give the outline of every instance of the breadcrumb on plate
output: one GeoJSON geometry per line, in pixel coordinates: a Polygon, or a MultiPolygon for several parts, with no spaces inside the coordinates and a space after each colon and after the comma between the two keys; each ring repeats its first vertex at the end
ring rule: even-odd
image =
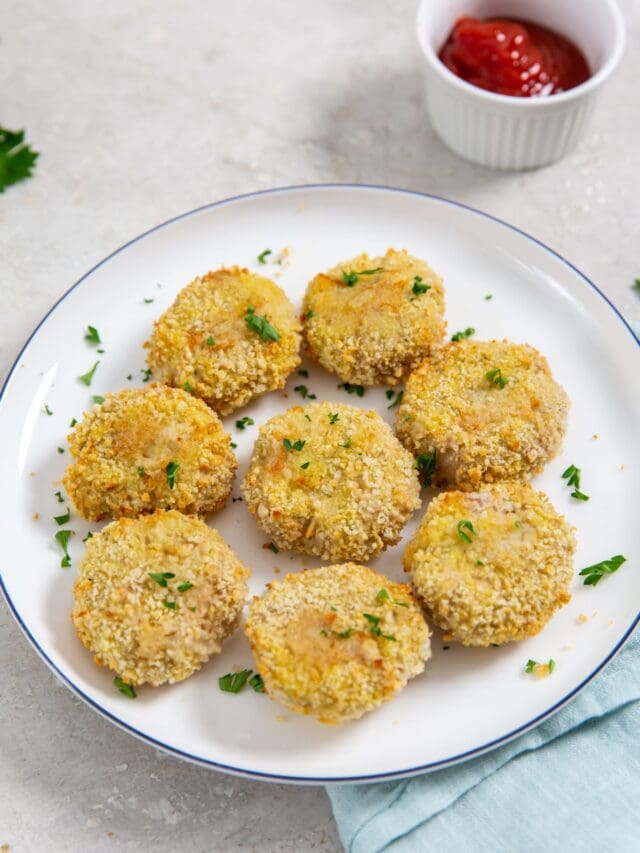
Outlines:
{"type": "Polygon", "coordinates": [[[189,677],[213,655],[219,652],[225,639],[237,628],[247,593],[248,572],[217,532],[198,519],[171,510],[133,520],[121,519],[112,523],[88,540],[74,588],[73,624],[82,643],[94,654],[95,663],[111,669],[131,685],[175,683],[189,677]]]}
{"type": "Polygon", "coordinates": [[[157,379],[175,387],[187,387],[221,415],[227,415],[262,393],[283,388],[288,376],[299,364],[300,325],[292,304],[280,287],[269,279],[237,267],[218,269],[197,278],[180,291],[174,302],[155,323],[151,337],[144,345],[148,351],[147,362],[157,379]],[[277,333],[278,338],[265,337],[247,324],[248,313],[259,319],[265,318],[277,333]]]}
{"type": "Polygon", "coordinates": [[[418,478],[413,458],[399,443],[388,426],[377,413],[338,403],[323,402],[294,407],[272,418],[260,428],[242,490],[248,508],[261,528],[278,548],[295,550],[329,560],[367,560],[399,540],[402,529],[411,513],[420,506],[418,478]]]}
{"type": "Polygon", "coordinates": [[[468,646],[487,646],[525,639],[538,633],[557,610],[570,600],[569,588],[572,578],[572,560],[575,547],[574,529],[554,509],[547,496],[526,484],[514,482],[489,486],[478,492],[446,491],[431,501],[418,531],[407,547],[403,560],[406,571],[411,573],[414,586],[434,622],[454,640],[468,646]]]}
{"type": "Polygon", "coordinates": [[[408,254],[406,250],[389,249],[384,256],[372,258],[365,254],[341,263],[326,273],[318,274],[308,285],[303,306],[304,337],[310,354],[326,369],[336,374],[345,382],[367,385],[379,384],[396,385],[441,343],[445,333],[444,310],[444,291],[441,280],[425,262],[408,254]],[[345,283],[344,275],[357,274],[357,279],[350,285],[345,283]]]}
{"type": "Polygon", "coordinates": [[[447,344],[417,368],[408,378],[402,402],[397,412],[396,432],[404,445],[416,455],[436,453],[435,485],[472,490],[485,483],[526,478],[541,471],[545,464],[559,452],[566,425],[569,403],[567,393],[553,378],[546,358],[531,346],[503,341],[462,341],[447,344]]]}
{"type": "Polygon", "coordinates": [[[268,695],[294,712],[316,716],[323,723],[336,723],[357,718],[394,697],[410,679],[421,673],[430,654],[429,629],[408,584],[396,583],[362,565],[347,563],[291,574],[270,583],[268,590],[261,598],[253,598],[245,629],[268,695]]]}
{"type": "Polygon", "coordinates": [[[124,389],[114,394],[107,394],[104,401],[85,414],[68,438],[73,461],[67,469],[63,482],[74,508],[82,517],[95,521],[107,517],[133,517],[160,509],[173,508],[189,514],[207,514],[223,507],[231,491],[238,465],[230,445],[231,440],[218,417],[200,400],[181,390],[155,384],[141,389],[124,389]]]}

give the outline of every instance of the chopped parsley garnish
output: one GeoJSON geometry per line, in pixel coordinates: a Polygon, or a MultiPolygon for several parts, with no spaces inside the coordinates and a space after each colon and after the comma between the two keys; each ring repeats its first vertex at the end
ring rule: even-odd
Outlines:
{"type": "Polygon", "coordinates": [[[383,588],[378,591],[376,595],[376,600],[379,602],[386,601],[390,601],[392,604],[405,607],[409,607],[409,604],[407,602],[403,602],[391,599],[387,590],[383,588]]]}
{"type": "Polygon", "coordinates": [[[404,390],[399,390],[396,394],[395,398],[386,409],[392,409],[400,405],[402,401],[404,394],[404,390]]]}
{"type": "Polygon", "coordinates": [[[193,393],[193,388],[192,384],[188,381],[186,381],[183,387],[185,391],[189,393],[193,393]]]}
{"type": "Polygon", "coordinates": [[[309,371],[305,369],[301,369],[297,371],[298,375],[299,375],[305,378],[309,378],[309,371]]]}
{"type": "Polygon", "coordinates": [[[77,420],[74,418],[72,418],[70,422],[70,427],[72,428],[77,424],[77,420]]]}
{"type": "Polygon", "coordinates": [[[135,699],[137,695],[135,690],[133,686],[123,681],[120,676],[116,675],[113,680],[113,683],[121,693],[131,699],[135,699]]]}
{"type": "Polygon", "coordinates": [[[361,385],[353,384],[346,382],[338,385],[337,388],[345,390],[349,394],[355,394],[359,397],[363,397],[365,393],[365,388],[361,385]]]}
{"type": "Polygon", "coordinates": [[[632,284],[632,289],[636,290],[640,292],[640,278],[635,278],[633,286],[632,284]]]}
{"type": "Polygon", "coordinates": [[[328,416],[330,425],[334,425],[339,419],[339,414],[337,413],[329,413],[328,416]]]}
{"type": "Polygon", "coordinates": [[[251,418],[246,416],[238,420],[236,420],[235,425],[238,430],[244,430],[247,426],[251,426],[255,424],[255,421],[251,418]]]}
{"type": "Polygon", "coordinates": [[[144,298],[143,300],[144,304],[150,304],[154,302],[154,299],[152,298],[144,298]]]}
{"type": "Polygon", "coordinates": [[[78,377],[79,381],[80,381],[87,386],[90,386],[95,373],[98,366],[100,362],[96,361],[91,369],[87,373],[82,375],[78,377]]]}
{"type": "Polygon", "coordinates": [[[350,637],[354,630],[354,627],[348,627],[345,631],[339,632],[331,631],[335,636],[340,639],[346,639],[350,637]]]}
{"type": "Polygon", "coordinates": [[[342,271],[342,275],[343,281],[347,286],[352,287],[356,284],[360,276],[369,276],[384,271],[383,268],[375,268],[375,269],[356,271],[342,271]]]}
{"type": "Polygon", "coordinates": [[[547,667],[547,673],[543,672],[540,674],[551,674],[554,670],[556,665],[554,659],[550,659],[546,665],[531,659],[529,659],[525,666],[525,672],[530,673],[537,674],[536,671],[538,667],[547,667]]]}
{"type": "Polygon", "coordinates": [[[252,671],[251,669],[247,669],[234,673],[229,673],[223,676],[218,679],[220,688],[223,692],[238,693],[243,689],[252,671]]]}
{"type": "Polygon", "coordinates": [[[432,479],[436,466],[436,450],[434,449],[431,453],[425,454],[421,454],[416,457],[416,467],[418,470],[418,477],[422,486],[426,488],[432,486],[432,479]]]}
{"type": "Polygon", "coordinates": [[[133,377],[132,374],[128,374],[126,378],[127,380],[131,381],[133,377]]]}
{"type": "Polygon", "coordinates": [[[152,371],[149,367],[145,369],[141,369],[143,383],[147,383],[152,377],[153,376],[152,371]]]}
{"type": "Polygon", "coordinates": [[[307,461],[300,466],[301,469],[305,469],[305,470],[309,467],[310,463],[311,462],[307,461]]]}
{"type": "Polygon", "coordinates": [[[49,416],[53,415],[53,411],[51,411],[47,403],[46,405],[45,403],[44,412],[49,416]]]}
{"type": "Polygon", "coordinates": [[[385,639],[392,641],[396,640],[395,636],[383,634],[380,625],[381,617],[371,614],[363,613],[364,618],[366,619],[370,626],[370,633],[374,636],[378,637],[379,636],[385,639]]]}
{"type": "Polygon", "coordinates": [[[210,347],[214,346],[215,345],[215,341],[213,336],[209,335],[206,340],[206,345],[210,347]]]}
{"type": "Polygon", "coordinates": [[[501,390],[505,387],[508,381],[509,381],[507,377],[503,376],[501,368],[494,368],[485,374],[486,379],[492,384],[496,386],[501,390]]]}
{"type": "Polygon", "coordinates": [[[59,503],[64,503],[64,500],[60,491],[59,491],[55,493],[54,494],[54,495],[59,503]]]}
{"type": "Polygon", "coordinates": [[[272,254],[272,250],[268,249],[264,249],[257,257],[257,259],[260,264],[267,264],[267,259],[266,261],[267,256],[272,254]]]}
{"type": "Polygon", "coordinates": [[[571,493],[571,497],[572,497],[577,500],[583,501],[587,501],[589,500],[589,496],[576,489],[572,492],[571,493]]]}
{"type": "Polygon", "coordinates": [[[63,447],[58,447],[57,450],[59,454],[63,454],[65,452],[63,447]]]}
{"type": "Polygon", "coordinates": [[[176,606],[176,601],[171,601],[165,600],[164,599],[163,604],[167,609],[175,610],[177,605],[176,606]]]}
{"type": "Polygon", "coordinates": [[[460,520],[457,524],[457,532],[460,539],[467,544],[471,544],[472,540],[471,536],[477,535],[477,532],[470,520],[460,520]]]}
{"type": "Polygon", "coordinates": [[[395,392],[391,389],[387,389],[385,393],[387,400],[391,400],[394,396],[395,392]]]}
{"type": "Polygon", "coordinates": [[[248,328],[260,335],[265,342],[272,341],[277,342],[281,338],[280,334],[269,322],[266,315],[262,316],[256,315],[254,307],[248,306],[245,315],[245,322],[248,328]]]}
{"type": "Polygon", "coordinates": [[[141,478],[145,476],[145,471],[144,467],[138,467],[137,470],[138,476],[141,477],[141,478]]]}
{"type": "Polygon", "coordinates": [[[311,422],[311,419],[309,415],[305,413],[304,417],[310,422],[311,422]]]}
{"type": "Polygon", "coordinates": [[[484,296],[484,300],[487,301],[491,300],[493,297],[493,295],[492,294],[488,294],[484,296]]]}
{"type": "Polygon", "coordinates": [[[259,673],[255,673],[249,680],[249,684],[255,692],[260,693],[264,693],[265,691],[264,683],[262,677],[259,673]]]}
{"type": "Polygon", "coordinates": [[[574,491],[571,492],[571,497],[583,501],[588,501],[590,497],[580,491],[580,483],[581,471],[582,470],[571,464],[562,474],[562,478],[567,479],[567,486],[574,486],[574,491]]]}
{"type": "Polygon", "coordinates": [[[68,508],[67,509],[66,514],[54,517],[54,520],[58,526],[61,526],[68,523],[70,520],[70,512],[68,508]]]}
{"type": "Polygon", "coordinates": [[[467,327],[465,330],[456,332],[451,338],[452,342],[460,341],[464,339],[468,338],[475,334],[475,329],[472,327],[467,327]]]}
{"type": "Polygon", "coordinates": [[[185,581],[177,586],[177,588],[178,592],[183,593],[187,591],[192,588],[194,584],[188,581],[185,581]]]}
{"type": "Polygon", "coordinates": [[[24,144],[25,130],[13,131],[0,126],[0,193],[4,191],[7,187],[29,177],[31,173],[39,153],[32,150],[28,144],[24,144]]]}
{"type": "Polygon", "coordinates": [[[350,449],[352,446],[352,442],[351,438],[349,438],[343,443],[338,443],[338,446],[343,448],[346,449],[350,449]]]}
{"type": "Polygon", "coordinates": [[[307,386],[303,385],[299,385],[294,387],[294,391],[300,393],[303,399],[308,399],[312,400],[316,399],[316,395],[309,392],[307,386]]]}
{"type": "Polygon", "coordinates": [[[416,296],[422,295],[431,289],[431,285],[425,284],[421,276],[417,275],[414,278],[412,289],[412,293],[416,296]]]}
{"type": "Polygon", "coordinates": [[[626,560],[625,556],[617,555],[605,560],[585,568],[580,571],[579,575],[585,577],[584,584],[594,586],[607,574],[611,574],[617,571],[626,560]]]}
{"type": "Polygon", "coordinates": [[[312,310],[308,310],[305,315],[305,319],[311,319],[314,315],[315,317],[315,312],[312,310]]]}
{"type": "Polygon", "coordinates": [[[94,327],[89,325],[87,328],[87,331],[84,337],[86,341],[92,344],[98,345],[102,343],[98,330],[94,327]]]}
{"type": "Polygon", "coordinates": [[[91,398],[95,404],[102,404],[105,400],[104,396],[99,395],[95,395],[91,398]]]}
{"type": "Polygon", "coordinates": [[[233,449],[237,449],[238,446],[237,443],[234,442],[230,442],[230,447],[233,449]]]}
{"type": "Polygon", "coordinates": [[[279,550],[277,546],[272,542],[268,543],[267,548],[273,552],[274,554],[278,554],[279,550]]]}
{"type": "Polygon", "coordinates": [[[170,461],[167,465],[165,469],[167,485],[172,491],[175,487],[177,474],[180,467],[179,463],[175,461],[170,461]]]}
{"type": "Polygon", "coordinates": [[[518,520],[517,519],[514,523],[515,527],[518,528],[522,528],[523,524],[522,521],[518,520]]]}
{"type": "Polygon", "coordinates": [[[93,533],[89,531],[85,537],[83,538],[82,542],[85,543],[91,538],[93,538],[93,533]]]}
{"type": "Polygon", "coordinates": [[[152,572],[148,575],[160,586],[166,589],[168,580],[175,578],[175,573],[168,572],[160,573],[152,572]]]}
{"type": "Polygon", "coordinates": [[[60,564],[62,568],[68,568],[71,564],[70,556],[68,552],[68,547],[69,541],[72,535],[72,531],[68,530],[62,530],[55,533],[55,538],[62,549],[64,554],[60,564]]]}
{"type": "Polygon", "coordinates": [[[305,447],[306,441],[299,439],[292,443],[287,437],[283,441],[283,445],[288,452],[296,451],[299,452],[305,447]]]}

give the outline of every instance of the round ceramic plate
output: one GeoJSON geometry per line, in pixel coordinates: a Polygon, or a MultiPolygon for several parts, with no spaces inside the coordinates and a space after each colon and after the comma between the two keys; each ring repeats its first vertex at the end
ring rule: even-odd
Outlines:
{"type": "MultiPolygon", "coordinates": [[[[620,648],[636,623],[640,588],[638,543],[640,396],[637,392],[638,346],[628,327],[599,291],[570,264],[524,233],[460,204],[410,192],[362,186],[316,186],[264,192],[211,205],[167,222],[134,240],[97,265],[60,300],[35,331],[17,361],[3,391],[0,412],[3,550],[2,585],[10,608],[35,649],[68,686],[95,709],[132,734],[171,753],[220,770],[267,779],[296,782],[359,781],[390,778],[442,767],[499,745],[549,716],[593,678],[620,648]],[[155,319],[194,276],[222,265],[242,264],[274,278],[298,306],[311,276],[363,251],[376,256],[392,246],[426,259],[445,280],[449,334],[473,325],[477,338],[505,338],[539,347],[573,401],[563,451],[534,482],[579,531],[571,600],[537,637],[526,642],[481,650],[445,645],[437,631],[433,638],[433,659],[395,700],[359,720],[334,728],[294,714],[248,689],[237,695],[221,693],[217,678],[233,669],[253,666],[248,643],[240,630],[196,676],[171,687],[139,689],[137,700],[128,699],[113,688],[113,673],[97,666],[75,635],[71,622],[72,584],[89,525],[72,516],[71,568],[61,569],[54,517],[67,507],[56,496],[68,457],[66,438],[71,420],[92,405],[92,396],[144,383],[143,345],[155,319]],[[595,587],[584,586],[577,570],[617,554],[625,554],[628,563],[595,587]],[[588,502],[575,501],[561,474],[570,463],[580,467],[588,502]],[[528,659],[557,662],[552,676],[539,680],[523,671],[528,659]],[[103,343],[99,351],[83,338],[88,324],[97,328],[103,343]],[[99,361],[90,387],[77,380],[99,361]],[[272,249],[265,266],[257,264],[258,253],[272,249]]],[[[284,392],[273,392],[226,419],[241,464],[233,494],[236,499],[259,424],[302,399],[293,389],[302,382],[318,397],[378,410],[390,423],[395,419],[383,388],[370,388],[361,399],[338,389],[339,380],[313,365],[308,378],[292,375],[284,392]],[[256,422],[241,432],[234,423],[245,414],[256,422]]],[[[260,594],[270,579],[320,563],[291,553],[272,553],[241,500],[209,519],[253,572],[251,593],[260,594]]],[[[425,507],[405,528],[403,541],[370,564],[393,579],[402,579],[400,556],[425,507]]]]}

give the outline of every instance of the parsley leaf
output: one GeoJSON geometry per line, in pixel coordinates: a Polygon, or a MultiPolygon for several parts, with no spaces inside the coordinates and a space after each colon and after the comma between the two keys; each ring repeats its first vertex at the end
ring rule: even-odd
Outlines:
{"type": "Polygon", "coordinates": [[[165,600],[164,599],[163,604],[167,609],[175,610],[177,606],[176,601],[171,601],[165,600]]]}
{"type": "Polygon", "coordinates": [[[472,544],[472,538],[470,537],[478,534],[471,521],[467,520],[461,520],[456,524],[459,538],[464,542],[468,544],[472,544]]]}
{"type": "Polygon", "coordinates": [[[349,438],[343,443],[338,443],[338,446],[343,448],[346,449],[350,449],[352,446],[352,442],[351,438],[349,438]]]}
{"type": "Polygon", "coordinates": [[[95,404],[99,405],[103,403],[106,399],[102,396],[98,395],[94,395],[93,397],[92,395],[92,400],[95,404]]]}
{"type": "Polygon", "coordinates": [[[177,586],[177,588],[178,592],[183,593],[187,591],[192,588],[194,584],[188,581],[185,581],[177,586]]]}
{"type": "Polygon", "coordinates": [[[287,437],[283,441],[283,445],[288,452],[296,451],[299,452],[305,447],[306,441],[299,439],[292,443],[287,437]]]}
{"type": "Polygon", "coordinates": [[[165,469],[167,484],[169,489],[173,490],[175,486],[177,474],[180,467],[179,463],[175,461],[170,461],[167,465],[165,469]]]}
{"type": "Polygon", "coordinates": [[[45,403],[44,412],[49,416],[53,415],[53,411],[51,411],[47,403],[46,405],[45,403]]]}
{"type": "Polygon", "coordinates": [[[170,572],[158,573],[154,572],[150,572],[149,575],[160,587],[167,588],[167,580],[175,578],[175,573],[170,572]]]}
{"type": "Polygon", "coordinates": [[[305,470],[309,467],[310,463],[311,462],[307,461],[300,466],[301,469],[305,469],[305,470]]]}
{"type": "Polygon", "coordinates": [[[39,153],[32,150],[24,141],[25,130],[13,131],[0,126],[0,193],[4,191],[7,187],[29,177],[31,173],[39,153]]]}
{"type": "Polygon", "coordinates": [[[86,386],[90,386],[95,373],[98,366],[100,362],[96,361],[91,369],[87,373],[82,375],[78,377],[79,381],[86,385],[86,386]]]}
{"type": "Polygon", "coordinates": [[[264,693],[265,691],[264,683],[262,677],[258,672],[249,679],[249,683],[253,690],[258,693],[264,693]]]}
{"type": "Polygon", "coordinates": [[[617,555],[608,559],[582,569],[578,574],[585,577],[584,584],[595,586],[605,574],[611,574],[618,570],[623,563],[627,561],[623,555],[617,555]]]}
{"type": "Polygon", "coordinates": [[[505,387],[508,381],[508,378],[503,376],[501,368],[494,368],[485,374],[486,379],[492,384],[496,386],[501,390],[505,387]]]}
{"type": "Polygon", "coordinates": [[[68,508],[67,509],[66,514],[54,517],[54,520],[58,526],[61,526],[68,523],[70,520],[70,512],[68,508]]]}
{"type": "Polygon", "coordinates": [[[412,293],[416,296],[422,295],[431,289],[431,285],[425,284],[421,276],[417,275],[414,278],[412,289],[412,293]]]}
{"type": "Polygon", "coordinates": [[[475,329],[472,327],[468,327],[463,331],[459,331],[454,334],[451,338],[451,342],[456,342],[470,337],[475,334],[475,329]]]}
{"type": "Polygon", "coordinates": [[[55,533],[55,538],[62,549],[64,554],[60,564],[62,568],[68,568],[71,564],[70,556],[68,552],[68,547],[69,541],[72,535],[72,531],[68,530],[62,530],[55,533]]]}
{"type": "Polygon", "coordinates": [[[342,271],[342,275],[343,281],[347,286],[352,287],[356,284],[360,276],[369,276],[385,270],[382,268],[377,268],[373,269],[356,271],[342,271]]]}
{"type": "Polygon", "coordinates": [[[238,430],[244,430],[246,426],[251,426],[255,424],[255,421],[251,418],[246,416],[238,420],[236,420],[235,425],[238,430]]]}
{"type": "Polygon", "coordinates": [[[152,371],[149,367],[145,369],[141,369],[142,379],[143,383],[145,383],[149,382],[152,377],[153,376],[152,371]]]}
{"type": "Polygon", "coordinates": [[[330,425],[334,425],[339,419],[339,414],[337,413],[329,413],[328,416],[330,425]]]}
{"type": "Polygon", "coordinates": [[[113,683],[121,693],[131,699],[135,699],[137,695],[135,690],[133,686],[123,681],[120,677],[116,675],[113,680],[113,683]]]}
{"type": "Polygon", "coordinates": [[[309,392],[307,386],[303,385],[299,385],[294,387],[294,391],[301,394],[303,399],[308,399],[312,400],[316,399],[316,395],[309,392]]]}
{"type": "Polygon", "coordinates": [[[267,259],[266,261],[267,256],[272,254],[272,250],[268,249],[264,249],[257,257],[257,259],[260,264],[267,264],[267,259]]]}
{"type": "Polygon", "coordinates": [[[300,369],[297,371],[298,375],[299,375],[305,378],[309,378],[309,371],[306,369],[300,369]]]}
{"type": "Polygon", "coordinates": [[[209,335],[206,340],[206,345],[210,347],[214,346],[215,345],[215,341],[213,335],[209,335]]]}
{"type": "Polygon", "coordinates": [[[223,692],[238,693],[243,689],[252,671],[251,669],[246,669],[236,673],[229,673],[223,676],[218,679],[220,688],[223,692]]]}
{"type": "Polygon", "coordinates": [[[423,487],[431,487],[432,483],[432,479],[436,466],[436,450],[434,449],[431,453],[425,454],[421,454],[416,457],[416,467],[418,470],[418,477],[420,482],[423,487]]]}
{"type": "Polygon", "coordinates": [[[374,636],[379,636],[388,640],[394,641],[396,640],[395,636],[383,634],[380,625],[381,617],[372,614],[362,613],[364,617],[370,625],[370,633],[374,636]]]}
{"type": "Polygon", "coordinates": [[[102,343],[98,330],[94,327],[89,325],[87,328],[87,332],[84,337],[89,343],[97,345],[102,343]]]}
{"type": "Polygon", "coordinates": [[[338,389],[343,389],[349,394],[355,394],[359,397],[363,397],[365,393],[365,388],[361,385],[353,384],[346,382],[338,385],[338,389]]]}
{"type": "Polygon", "coordinates": [[[256,315],[254,307],[248,306],[245,315],[245,322],[248,328],[260,335],[265,342],[273,341],[276,342],[281,338],[280,334],[269,322],[266,315],[262,316],[256,315]]]}
{"type": "Polygon", "coordinates": [[[404,391],[400,389],[400,391],[396,393],[395,399],[390,404],[387,408],[389,410],[399,406],[402,401],[404,395],[404,391]]]}

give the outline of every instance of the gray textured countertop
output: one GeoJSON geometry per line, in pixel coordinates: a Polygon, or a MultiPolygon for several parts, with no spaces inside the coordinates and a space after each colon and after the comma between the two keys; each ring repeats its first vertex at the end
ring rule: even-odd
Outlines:
{"type": "MultiPolygon", "coordinates": [[[[444,195],[483,209],[530,232],[576,263],[629,316],[640,317],[640,300],[629,286],[639,274],[640,118],[635,103],[640,72],[640,2],[621,0],[630,29],[628,55],[599,105],[589,132],[573,155],[550,168],[523,174],[499,173],[468,165],[444,148],[427,125],[423,109],[412,0],[328,0],[319,6],[279,0],[269,4],[151,0],[128,2],[6,0],[0,46],[0,123],[11,128],[26,127],[34,147],[42,152],[34,178],[0,195],[0,381],[4,378],[26,337],[45,311],[88,268],[131,237],[173,215],[231,195],[279,185],[336,181],[388,184],[444,195]]],[[[0,608],[0,841],[15,851],[262,851],[341,850],[324,790],[244,781],[169,759],[108,724],[61,686],[30,649],[2,604],[0,608]]]]}

